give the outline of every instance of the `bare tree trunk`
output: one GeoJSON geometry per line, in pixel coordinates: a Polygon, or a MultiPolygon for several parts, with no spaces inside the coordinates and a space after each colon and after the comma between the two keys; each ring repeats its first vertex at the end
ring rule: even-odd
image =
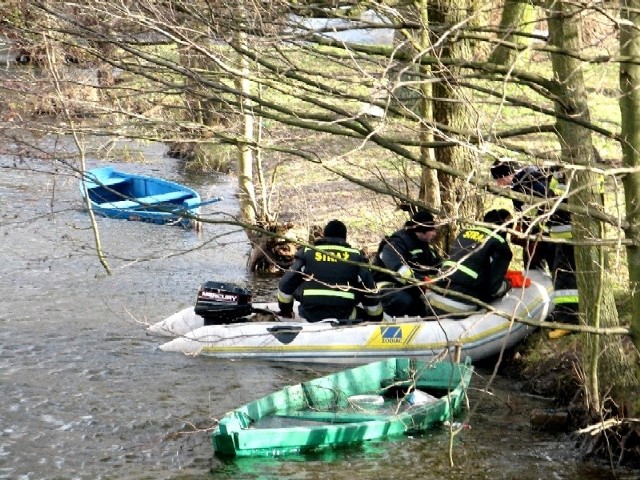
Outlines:
{"type": "MultiPolygon", "coordinates": [[[[253,161],[254,125],[254,115],[252,109],[252,103],[248,96],[250,95],[250,87],[248,62],[245,57],[240,58],[242,77],[236,77],[237,89],[243,93],[240,99],[241,112],[243,121],[243,135],[244,141],[238,144],[239,161],[238,176],[239,197],[240,209],[243,221],[251,225],[255,224],[258,216],[257,206],[255,194],[255,187],[253,181],[253,161]]],[[[246,35],[240,32],[239,37],[240,45],[246,48],[246,35]]]]}
{"type": "MultiPolygon", "coordinates": [[[[506,42],[514,43],[520,45],[530,43],[530,40],[518,35],[514,35],[514,32],[525,33],[531,33],[534,27],[535,13],[534,5],[517,0],[505,0],[500,23],[500,30],[499,39],[506,42]]],[[[502,45],[498,45],[492,53],[489,62],[507,66],[512,65],[515,61],[518,53],[515,49],[502,45]]]]}
{"type": "MultiPolygon", "coordinates": [[[[456,87],[454,79],[460,74],[459,68],[453,65],[438,64],[434,68],[434,75],[438,80],[433,86],[434,100],[433,110],[435,123],[445,125],[453,132],[467,132],[475,117],[468,100],[464,96],[460,88],[456,87]]],[[[440,240],[445,247],[452,244],[459,228],[458,219],[476,219],[481,203],[480,197],[465,185],[465,180],[438,171],[441,196],[441,211],[449,224],[441,229],[440,240]]],[[[437,149],[435,154],[438,161],[465,172],[473,172],[479,163],[472,150],[465,145],[465,139],[457,135],[451,138],[439,132],[436,139],[446,141],[455,140],[457,145],[437,149]]],[[[435,5],[431,4],[430,20],[438,24],[456,28],[468,18],[467,2],[463,0],[439,0],[435,5]]],[[[442,43],[441,51],[436,54],[440,58],[448,58],[459,59],[472,57],[470,42],[456,36],[454,31],[442,43]]]]}
{"type": "MultiPolygon", "coordinates": [[[[640,110],[640,66],[632,62],[620,64],[620,86],[622,93],[620,104],[622,123],[621,131],[623,160],[624,165],[632,170],[623,177],[625,193],[627,220],[631,226],[626,232],[627,238],[638,240],[640,236],[640,158],[640,118],[637,114],[640,110]]],[[[637,58],[640,54],[640,0],[623,0],[621,8],[621,18],[629,22],[621,24],[620,37],[621,57],[637,58]]],[[[632,315],[631,326],[632,337],[636,348],[640,349],[640,247],[631,244],[627,249],[627,253],[629,276],[629,290],[631,294],[632,315]]]]}
{"type": "MultiPolygon", "coordinates": [[[[433,141],[433,134],[432,123],[433,117],[432,100],[432,87],[430,82],[422,81],[420,85],[421,94],[419,108],[421,125],[420,126],[420,140],[423,145],[433,141]]],[[[441,204],[440,189],[436,170],[426,167],[422,167],[422,175],[419,196],[420,200],[436,209],[440,209],[441,204]]],[[[419,10],[419,16],[421,27],[418,43],[421,52],[429,51],[431,47],[429,31],[429,23],[428,4],[427,0],[421,0],[415,4],[419,10]]],[[[421,160],[428,162],[434,160],[434,153],[432,148],[428,148],[423,146],[420,152],[421,160]]],[[[424,64],[420,64],[420,75],[422,79],[431,78],[431,66],[424,64]]]]}
{"type": "MultiPolygon", "coordinates": [[[[602,238],[604,227],[601,221],[585,215],[572,215],[573,238],[576,242],[575,252],[578,287],[580,294],[580,317],[582,322],[595,327],[610,327],[619,325],[606,256],[601,246],[580,244],[581,240],[602,238]]],[[[595,165],[594,151],[590,131],[565,117],[589,123],[590,115],[581,64],[575,57],[558,53],[551,56],[554,73],[559,86],[558,99],[555,105],[559,117],[557,121],[558,136],[561,146],[563,163],[567,165],[575,164],[588,167],[595,165]]],[[[628,384],[629,376],[625,372],[630,370],[623,355],[620,337],[584,334],[583,365],[587,398],[587,406],[596,415],[600,415],[604,393],[614,387],[628,384]]],[[[573,6],[563,2],[553,2],[550,6],[549,25],[550,43],[560,51],[581,51],[580,15],[573,6]]],[[[569,204],[588,207],[597,210],[604,210],[597,175],[589,170],[578,169],[569,185],[569,204]]]]}

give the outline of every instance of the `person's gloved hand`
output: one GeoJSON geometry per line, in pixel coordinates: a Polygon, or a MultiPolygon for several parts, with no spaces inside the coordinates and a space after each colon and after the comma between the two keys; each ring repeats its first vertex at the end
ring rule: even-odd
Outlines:
{"type": "Polygon", "coordinates": [[[512,288],[528,288],[531,284],[531,280],[523,275],[521,271],[515,270],[508,270],[505,276],[505,280],[509,283],[512,288]]]}
{"type": "Polygon", "coordinates": [[[282,310],[277,313],[277,314],[279,317],[291,319],[295,319],[295,313],[293,310],[289,311],[282,311],[282,310]]]}
{"type": "Polygon", "coordinates": [[[429,283],[433,282],[433,279],[428,276],[424,276],[422,285],[421,283],[420,286],[420,288],[424,291],[425,291],[429,290],[427,286],[429,283]]]}
{"type": "Polygon", "coordinates": [[[398,273],[400,277],[400,282],[405,283],[406,283],[406,281],[414,278],[414,272],[409,266],[405,265],[398,270],[398,273]]]}

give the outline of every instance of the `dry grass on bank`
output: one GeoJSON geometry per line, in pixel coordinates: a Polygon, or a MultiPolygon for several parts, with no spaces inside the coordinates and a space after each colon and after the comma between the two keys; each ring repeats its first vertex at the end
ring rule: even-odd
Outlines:
{"type": "Polygon", "coordinates": [[[420,169],[414,166],[408,166],[401,160],[392,157],[390,153],[376,147],[357,144],[350,139],[329,138],[320,134],[305,136],[302,148],[322,152],[323,162],[314,162],[285,156],[278,154],[270,155],[265,163],[268,178],[273,178],[273,210],[278,212],[280,220],[293,222],[303,226],[322,225],[334,218],[344,221],[349,230],[349,240],[353,245],[370,250],[375,249],[381,238],[399,228],[407,218],[406,213],[399,210],[393,198],[352,182],[331,171],[336,169],[374,186],[390,185],[402,192],[415,196],[420,184],[420,169]]]}

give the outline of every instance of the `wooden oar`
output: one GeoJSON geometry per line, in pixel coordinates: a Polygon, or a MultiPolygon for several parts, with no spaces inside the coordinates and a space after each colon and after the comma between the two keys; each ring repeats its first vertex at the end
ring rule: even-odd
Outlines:
{"type": "MultiPolygon", "coordinates": [[[[169,213],[173,213],[178,214],[181,212],[185,211],[185,207],[179,205],[176,209],[165,205],[159,204],[155,208],[160,211],[165,211],[169,213]]],[[[216,203],[225,199],[221,196],[219,197],[215,197],[191,206],[187,209],[190,210],[206,205],[216,203]]],[[[150,207],[148,206],[154,207],[154,204],[143,204],[142,207],[150,207]]]]}
{"type": "Polygon", "coordinates": [[[219,197],[214,197],[205,201],[203,201],[197,204],[190,208],[195,208],[210,204],[216,203],[225,199],[221,196],[219,197]]]}

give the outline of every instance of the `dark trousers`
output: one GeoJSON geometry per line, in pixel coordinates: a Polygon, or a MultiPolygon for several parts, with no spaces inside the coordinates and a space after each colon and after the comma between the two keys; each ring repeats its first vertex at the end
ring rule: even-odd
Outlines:
{"type": "Polygon", "coordinates": [[[394,288],[385,288],[380,291],[380,298],[384,312],[391,316],[427,316],[428,312],[426,303],[425,303],[422,290],[418,287],[398,287],[394,288]]]}
{"type": "MultiPolygon", "coordinates": [[[[577,291],[577,280],[575,272],[575,262],[574,249],[573,245],[563,244],[556,244],[552,268],[552,275],[554,286],[554,290],[557,292],[565,290],[573,290],[577,291]]],[[[570,301],[564,301],[558,298],[554,310],[554,320],[562,323],[577,324],[578,320],[579,306],[578,302],[570,301]]]]}
{"type": "Polygon", "coordinates": [[[328,305],[312,305],[301,303],[298,308],[300,316],[308,321],[313,323],[328,319],[346,320],[352,318],[354,315],[354,307],[339,307],[328,305]]]}
{"type": "Polygon", "coordinates": [[[525,270],[534,269],[544,270],[546,266],[550,272],[553,270],[553,265],[556,254],[556,244],[542,241],[533,241],[527,240],[522,244],[523,250],[523,262],[525,270]]]}
{"type": "MultiPolygon", "coordinates": [[[[511,235],[511,242],[523,248],[523,262],[525,271],[531,269],[536,269],[543,270],[547,268],[551,271],[555,254],[555,250],[556,244],[542,241],[533,240],[528,238],[524,238],[517,235],[511,235]]],[[[536,235],[543,233],[539,226],[535,226],[530,229],[530,221],[526,220],[516,226],[516,229],[522,232],[527,232],[536,235]]]]}

